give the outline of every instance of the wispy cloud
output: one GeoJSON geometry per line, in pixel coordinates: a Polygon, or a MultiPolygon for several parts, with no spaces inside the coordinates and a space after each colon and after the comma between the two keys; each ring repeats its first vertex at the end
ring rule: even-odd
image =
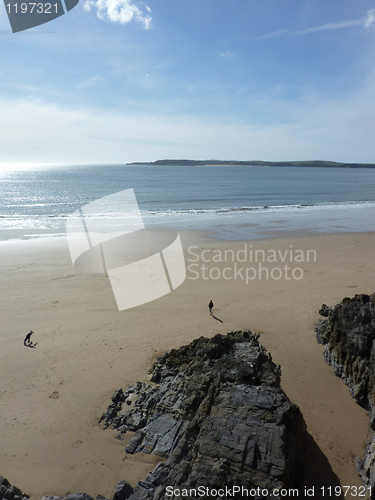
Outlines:
{"type": "Polygon", "coordinates": [[[284,35],[289,34],[288,30],[284,29],[280,29],[282,30],[275,31],[259,37],[254,40],[261,40],[271,38],[276,38],[284,35]]]}
{"type": "Polygon", "coordinates": [[[85,11],[89,11],[93,8],[97,8],[97,17],[105,21],[116,22],[122,24],[126,24],[135,21],[141,24],[144,29],[150,29],[152,19],[150,15],[151,9],[146,5],[144,5],[146,12],[145,12],[131,0],[86,0],[83,7],[85,11]]]}
{"type": "Polygon", "coordinates": [[[356,20],[346,20],[334,23],[329,23],[319,26],[308,28],[304,30],[299,31],[292,33],[298,35],[302,35],[322,31],[326,31],[339,29],[343,29],[362,25],[368,27],[372,24],[367,25],[368,21],[368,16],[367,18],[356,20]]]}
{"type": "Polygon", "coordinates": [[[233,57],[233,53],[232,53],[228,50],[224,51],[226,52],[218,52],[218,55],[222,57],[227,58],[233,57]]]}
{"type": "Polygon", "coordinates": [[[98,82],[103,81],[103,78],[99,75],[95,74],[94,76],[84,81],[77,85],[78,89],[79,88],[89,87],[94,85],[98,82]]]}
{"type": "Polygon", "coordinates": [[[10,102],[0,98],[0,135],[2,139],[0,162],[40,162],[119,163],[127,161],[141,161],[170,157],[241,159],[258,158],[274,160],[293,159],[320,158],[342,161],[369,162],[373,160],[373,139],[375,131],[375,73],[356,94],[344,100],[328,100],[315,94],[305,96],[304,101],[293,105],[278,95],[261,104],[263,110],[272,110],[272,119],[263,122],[263,117],[258,119],[232,120],[225,114],[199,117],[169,114],[163,108],[147,114],[84,108],[69,108],[47,103],[37,99],[23,99],[16,102],[10,102]],[[281,120],[274,120],[276,108],[283,111],[281,120]],[[19,137],[23,138],[23,147],[19,148],[19,137]]]}
{"type": "Polygon", "coordinates": [[[372,9],[366,13],[368,14],[364,20],[364,24],[365,28],[369,28],[375,25],[375,9],[372,9]]]}
{"type": "Polygon", "coordinates": [[[357,26],[362,26],[367,29],[371,28],[375,26],[375,9],[372,9],[367,12],[365,17],[361,19],[352,19],[340,21],[332,23],[327,23],[322,25],[309,28],[303,30],[295,31],[290,31],[283,29],[273,32],[267,34],[259,37],[255,39],[256,41],[265,39],[270,38],[276,38],[285,36],[302,35],[306,35],[312,33],[323,31],[326,31],[349,28],[357,26]]]}

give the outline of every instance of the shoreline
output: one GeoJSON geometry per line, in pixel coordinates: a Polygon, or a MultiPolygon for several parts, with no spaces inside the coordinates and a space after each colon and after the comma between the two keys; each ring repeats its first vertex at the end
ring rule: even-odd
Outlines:
{"type": "MultiPolygon", "coordinates": [[[[321,304],[335,305],[346,295],[373,292],[373,277],[372,249],[375,244],[375,233],[349,233],[256,240],[224,241],[205,236],[200,231],[181,231],[181,239],[188,259],[187,247],[194,245],[205,252],[205,260],[216,251],[241,250],[246,243],[259,250],[280,250],[282,256],[290,248],[316,251],[316,262],[297,262],[304,272],[303,279],[295,280],[264,278],[246,283],[244,279],[188,279],[172,293],[136,308],[118,312],[108,281],[104,275],[79,274],[72,268],[66,242],[60,238],[26,240],[9,240],[0,246],[2,272],[0,276],[2,289],[7,291],[2,307],[3,383],[0,395],[4,415],[0,441],[4,455],[0,460],[0,474],[37,500],[44,494],[64,495],[68,492],[84,491],[93,496],[113,494],[117,481],[124,479],[135,485],[159,459],[154,456],[128,456],[124,450],[130,435],[121,443],[110,430],[103,432],[97,422],[115,389],[149,379],[147,373],[157,355],[186,344],[198,337],[246,329],[261,335],[259,340],[282,370],[282,387],[290,399],[301,408],[310,433],[343,484],[360,485],[361,481],[355,470],[354,456],[362,456],[368,428],[368,414],[355,403],[343,381],[337,378],[324,360],[322,347],[315,339],[314,327],[321,304]],[[37,349],[25,349],[22,340],[29,329],[33,328],[37,349]],[[209,317],[207,305],[212,297],[216,316],[222,323],[209,317]]],[[[223,271],[228,262],[212,262],[213,266],[223,271]]],[[[266,264],[272,267],[281,264],[280,260],[266,264]]]]}
{"type": "MultiPolygon", "coordinates": [[[[141,213],[146,228],[156,228],[160,230],[171,228],[180,231],[187,232],[191,231],[217,239],[227,241],[258,240],[272,238],[279,238],[305,236],[317,236],[325,234],[337,234],[364,233],[374,231],[375,201],[353,201],[347,202],[319,203],[315,204],[247,207],[237,207],[217,209],[206,209],[190,211],[155,212],[149,215],[146,210],[141,213]]],[[[0,228],[0,241],[30,240],[66,236],[66,221],[63,217],[58,219],[55,227],[48,227],[47,220],[41,219],[34,221],[37,227],[8,227],[4,226],[0,228]]]]}

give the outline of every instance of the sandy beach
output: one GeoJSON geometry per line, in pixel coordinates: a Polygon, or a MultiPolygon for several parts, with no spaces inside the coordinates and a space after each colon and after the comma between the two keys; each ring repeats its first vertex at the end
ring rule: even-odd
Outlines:
{"type": "MultiPolygon", "coordinates": [[[[261,342],[271,353],[274,361],[281,365],[283,388],[290,399],[300,407],[312,437],[342,485],[362,485],[355,468],[355,456],[362,456],[368,427],[368,415],[351,397],[343,381],[336,377],[324,360],[323,347],[316,342],[314,326],[319,317],[318,311],[323,302],[333,306],[345,296],[374,292],[374,264],[375,233],[334,234],[233,242],[212,239],[198,232],[181,232],[188,272],[186,281],[173,292],[157,300],[119,313],[106,275],[80,274],[72,267],[66,239],[62,237],[0,242],[1,318],[1,375],[0,395],[2,422],[0,433],[0,474],[37,500],[44,494],[64,495],[70,492],[86,492],[94,497],[98,494],[111,498],[118,480],[126,479],[134,486],[160,460],[151,454],[126,455],[124,448],[131,436],[127,433],[123,442],[115,439],[116,431],[103,431],[98,421],[115,389],[149,379],[147,373],[156,357],[164,352],[188,343],[195,338],[244,329],[259,333],[261,342]],[[39,344],[34,349],[24,347],[23,339],[30,329],[34,330],[33,340],[39,344]],[[214,302],[214,318],[210,317],[207,306],[210,299],[214,302]],[[239,272],[241,266],[255,271],[239,272]]],[[[310,466],[310,480],[314,481],[314,467],[310,466]]]]}

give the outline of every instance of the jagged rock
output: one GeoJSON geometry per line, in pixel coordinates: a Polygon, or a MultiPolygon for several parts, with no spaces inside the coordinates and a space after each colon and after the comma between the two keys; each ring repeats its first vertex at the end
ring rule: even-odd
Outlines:
{"type": "Polygon", "coordinates": [[[121,403],[125,401],[125,396],[123,392],[122,388],[118,388],[120,389],[116,390],[112,396],[112,399],[113,403],[117,403],[121,402],[121,403]]]}
{"type": "Polygon", "coordinates": [[[127,429],[134,431],[144,426],[144,415],[134,413],[130,416],[127,416],[128,412],[123,410],[123,403],[126,403],[126,405],[131,407],[134,395],[139,395],[147,384],[138,381],[135,386],[129,386],[125,391],[121,388],[115,391],[111,398],[112,402],[108,407],[106,412],[102,414],[98,422],[99,423],[104,422],[103,429],[106,429],[112,425],[112,429],[121,429],[121,432],[125,432],[127,429]]]}
{"type": "MultiPolygon", "coordinates": [[[[150,384],[140,383],[114,392],[110,406],[98,422],[104,422],[104,427],[116,429],[119,440],[127,430],[135,432],[125,451],[129,453],[152,453],[164,459],[148,475],[145,481],[138,482],[134,489],[125,481],[119,481],[113,500],[150,500],[173,499],[185,496],[201,498],[202,494],[195,489],[200,485],[209,488],[264,488],[261,494],[247,494],[256,500],[265,499],[279,500],[283,497],[272,494],[274,488],[298,488],[301,477],[307,433],[305,423],[298,407],[290,402],[280,386],[280,368],[274,364],[271,357],[259,343],[257,335],[245,331],[216,336],[210,339],[201,337],[190,344],[161,356],[154,365],[150,384]],[[183,493],[183,489],[189,489],[188,495],[183,493]]],[[[26,500],[27,496],[9,484],[4,478],[0,479],[0,500],[26,500]]],[[[94,500],[89,495],[79,493],[63,497],[44,496],[42,500],[94,500]]],[[[242,494],[232,492],[225,495],[231,498],[243,498],[242,494]]],[[[205,492],[204,496],[217,499],[217,494],[205,492]]],[[[99,495],[95,500],[107,500],[99,495]]]]}
{"type": "Polygon", "coordinates": [[[316,330],[318,342],[326,345],[324,352],[325,359],[333,367],[335,374],[345,380],[352,396],[363,407],[369,411],[370,423],[364,460],[357,460],[357,467],[366,486],[375,487],[375,354],[375,295],[357,294],[352,298],[346,297],[332,309],[322,306],[321,311],[325,312],[330,309],[327,319],[319,321],[316,330]]]}
{"type": "Polygon", "coordinates": [[[115,493],[113,497],[113,500],[125,500],[129,498],[133,492],[133,488],[131,486],[127,481],[123,480],[118,482],[115,493]]]}
{"type": "Polygon", "coordinates": [[[319,343],[324,345],[328,343],[329,339],[330,328],[328,319],[319,319],[315,328],[316,336],[317,340],[319,343]]]}
{"type": "MultiPolygon", "coordinates": [[[[55,496],[51,495],[47,495],[43,496],[41,500],[94,500],[90,495],[89,495],[85,493],[78,493],[74,494],[69,494],[64,497],[55,496]]],[[[96,500],[108,500],[103,497],[101,495],[97,495],[96,500]]]]}
{"type": "Polygon", "coordinates": [[[126,452],[130,454],[132,454],[137,450],[138,446],[142,443],[144,436],[144,431],[142,430],[138,430],[134,435],[130,442],[128,444],[126,448],[126,452]]]}
{"type": "Polygon", "coordinates": [[[345,380],[353,397],[365,408],[369,410],[369,403],[374,386],[374,364],[372,360],[374,355],[373,348],[373,342],[375,338],[375,311],[374,298],[370,299],[370,295],[360,294],[351,299],[347,298],[330,311],[328,319],[320,322],[316,328],[318,341],[326,345],[324,355],[328,363],[333,367],[336,374],[345,380]]]}
{"type": "MultiPolygon", "coordinates": [[[[0,476],[0,500],[28,500],[29,496],[10,484],[4,477],[0,476]]],[[[46,495],[41,498],[41,500],[94,500],[91,496],[85,493],[78,493],[76,494],[69,494],[64,497],[57,496],[53,495],[46,495]]],[[[108,500],[100,495],[96,496],[96,500],[108,500]]]]}
{"type": "Polygon", "coordinates": [[[0,500],[25,500],[29,498],[28,495],[27,495],[20,490],[14,486],[11,485],[7,479],[2,476],[0,476],[0,500]]]}
{"type": "Polygon", "coordinates": [[[173,350],[157,359],[152,370],[151,384],[144,384],[138,388],[138,398],[133,408],[123,418],[127,425],[132,424],[136,431],[126,448],[127,453],[153,453],[166,459],[147,475],[146,480],[137,484],[130,498],[136,500],[174,498],[174,494],[166,495],[165,487],[192,488],[200,484],[212,488],[238,485],[249,488],[256,486],[270,490],[274,488],[296,487],[300,478],[307,427],[297,406],[291,403],[280,387],[280,369],[272,362],[272,358],[258,342],[258,336],[246,331],[214,336],[211,340],[202,337],[177,350],[173,350]]]}
{"type": "Polygon", "coordinates": [[[332,308],[330,307],[325,304],[323,304],[320,309],[319,312],[320,315],[324,317],[328,317],[330,312],[331,312],[332,308]]]}

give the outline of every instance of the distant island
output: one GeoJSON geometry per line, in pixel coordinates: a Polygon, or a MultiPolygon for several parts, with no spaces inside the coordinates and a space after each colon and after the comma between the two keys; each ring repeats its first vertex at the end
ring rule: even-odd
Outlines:
{"type": "Polygon", "coordinates": [[[318,160],[314,161],[286,161],[282,162],[264,161],[253,160],[251,161],[219,160],[199,160],[177,159],[166,159],[162,160],[157,160],[153,162],[135,162],[125,164],[127,165],[132,165],[173,166],[258,166],[271,167],[275,166],[280,167],[323,167],[346,168],[375,168],[375,164],[369,163],[344,163],[329,161],[322,161],[318,160]]]}

